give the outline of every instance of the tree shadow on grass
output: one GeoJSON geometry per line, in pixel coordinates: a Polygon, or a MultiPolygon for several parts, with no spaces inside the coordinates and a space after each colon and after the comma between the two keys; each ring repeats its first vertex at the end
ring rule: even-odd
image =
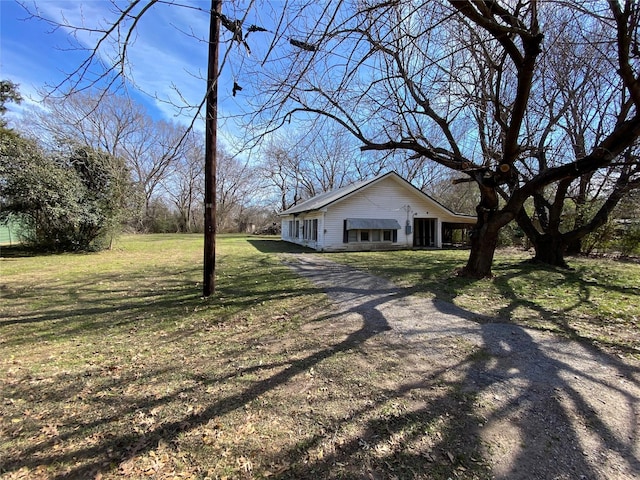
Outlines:
{"type": "MultiPolygon", "coordinates": [[[[266,393],[290,381],[299,374],[306,372],[323,361],[339,353],[348,351],[361,345],[387,327],[384,317],[368,317],[361,327],[353,331],[342,341],[297,360],[285,362],[279,365],[263,365],[264,370],[274,368],[278,371],[262,381],[253,382],[244,389],[234,394],[219,397],[196,413],[184,415],[177,419],[159,424],[140,433],[130,432],[105,436],[97,441],[95,445],[69,449],[57,454],[54,447],[57,442],[75,442],[99,422],[110,423],[120,418],[133,418],[137,411],[167,405],[179,397],[191,393],[184,390],[144,402],[131,402],[126,398],[119,398],[116,410],[109,415],[87,423],[78,422],[70,432],[38,443],[20,452],[19,456],[11,455],[7,456],[2,470],[9,471],[24,467],[32,469],[42,465],[54,466],[74,461],[80,466],[70,468],[54,478],[90,478],[100,471],[110,469],[106,465],[118,465],[135,455],[153,450],[160,441],[171,443],[182,433],[206,424],[211,420],[245,407],[266,393]]],[[[14,399],[31,397],[52,398],[64,401],[66,396],[75,397],[78,392],[62,390],[57,385],[38,385],[36,389],[29,386],[17,385],[8,392],[14,399]]],[[[115,384],[101,386],[100,390],[122,390],[126,384],[127,379],[121,379],[115,384]]],[[[209,384],[217,383],[221,379],[215,378],[204,381],[209,384]]],[[[157,373],[149,372],[147,377],[151,378],[157,373]]]]}
{"type": "Polygon", "coordinates": [[[188,317],[195,312],[213,310],[216,315],[207,321],[221,323],[240,312],[267,301],[290,298],[300,295],[317,293],[317,289],[303,287],[293,291],[273,282],[271,273],[267,270],[247,269],[233,273],[232,279],[223,278],[218,280],[215,296],[209,299],[202,299],[199,284],[190,279],[199,277],[199,267],[195,267],[181,272],[169,271],[165,268],[150,268],[144,272],[132,273],[91,273],[91,283],[84,284],[74,281],[49,283],[43,288],[30,286],[4,285],[2,289],[2,299],[13,308],[4,318],[0,318],[0,326],[3,330],[3,344],[7,346],[26,345],[36,340],[44,341],[86,334],[97,335],[122,327],[140,328],[145,327],[160,329],[174,326],[180,318],[188,317]],[[46,309],[33,306],[46,304],[46,309]]]}
{"type": "MultiPolygon", "coordinates": [[[[399,298],[403,293],[397,289],[374,289],[349,285],[347,295],[359,297],[366,295],[371,299],[339,313],[329,312],[319,321],[342,321],[341,315],[353,315],[360,320],[354,324],[344,325],[345,337],[314,351],[300,350],[299,358],[243,368],[235,375],[247,375],[261,371],[270,372],[264,379],[248,382],[246,386],[229,394],[220,393],[196,411],[172,417],[165,421],[153,417],[151,412],[174,405],[180,399],[194,395],[196,389],[207,389],[223,385],[233,374],[212,376],[193,374],[198,380],[193,387],[184,387],[166,394],[147,397],[136,393],[136,387],[151,382],[156,378],[175,374],[187,366],[179,363],[168,367],[145,368],[141,377],[128,369],[123,374],[114,374],[109,367],[89,370],[70,376],[63,374],[49,382],[20,382],[10,385],[7,394],[16,402],[38,399],[48,402],[56,401],[62,405],[85,401],[104,406],[96,410],[103,412],[96,417],[84,419],[79,413],[72,425],[55,425],[56,435],[38,435],[39,431],[52,431],[51,427],[44,428],[35,419],[29,428],[38,439],[22,450],[10,452],[5,457],[1,469],[6,472],[16,472],[23,468],[31,470],[44,466],[51,471],[63,471],[52,478],[91,478],[99,472],[108,472],[136,456],[151,452],[162,442],[175,446],[180,437],[232,412],[242,410],[270,392],[284,387],[300,375],[313,370],[331,358],[365,348],[368,342],[389,329],[387,320],[376,307],[392,298],[399,298]],[[141,418],[149,420],[145,428],[138,430],[121,425],[141,418]],[[94,385],[87,387],[87,378],[93,378],[94,385]]],[[[406,387],[400,393],[386,392],[389,398],[407,393],[412,388],[406,387]]],[[[417,423],[419,419],[395,420],[398,424],[417,423]]],[[[397,465],[389,471],[404,471],[397,465]]],[[[300,465],[304,463],[301,457],[293,462],[300,465]]],[[[20,433],[17,427],[9,436],[20,433]]],[[[346,443],[345,452],[352,448],[346,443]]],[[[360,422],[357,414],[353,421],[360,422]]],[[[298,452],[303,457],[307,452],[298,452]]]]}
{"type": "Polygon", "coordinates": [[[640,352],[637,336],[629,333],[635,329],[634,325],[626,323],[622,325],[624,332],[617,332],[617,337],[607,340],[601,335],[602,327],[611,323],[611,319],[586,318],[578,313],[573,313],[593,301],[591,297],[593,288],[599,288],[625,295],[634,295],[640,297],[640,289],[635,286],[608,285],[605,280],[584,279],[579,271],[571,271],[555,267],[540,265],[532,266],[528,261],[518,265],[514,265],[499,274],[493,282],[504,297],[509,300],[508,304],[497,312],[496,317],[500,319],[511,320],[516,310],[523,307],[537,314],[543,322],[547,322],[551,327],[543,327],[534,322],[527,322],[527,327],[542,330],[549,330],[571,339],[583,342],[592,348],[600,350],[604,347],[608,351],[636,355],[640,352]],[[557,282],[561,284],[567,289],[575,290],[576,294],[573,302],[561,308],[557,304],[552,311],[537,302],[517,293],[511,283],[520,277],[534,271],[543,271],[559,276],[557,282]],[[579,329],[576,325],[581,322],[586,328],[579,329]],[[578,317],[578,322],[572,317],[578,317]]]}
{"type": "MultiPolygon", "coordinates": [[[[9,261],[13,259],[33,257],[43,257],[59,255],[59,253],[47,251],[40,251],[21,244],[14,245],[6,245],[0,246],[0,257],[5,261],[9,261]]],[[[76,255],[83,255],[88,254],[87,252],[77,252],[76,255]]]]}
{"type": "MultiPolygon", "coordinates": [[[[605,460],[620,461],[624,472],[640,473],[637,450],[637,385],[620,384],[616,374],[633,383],[633,374],[622,362],[583,350],[566,352],[561,341],[543,345],[527,331],[512,325],[480,324],[469,321],[470,314],[438,301],[432,304],[441,317],[462,317],[461,323],[443,323],[438,338],[426,344],[422,379],[379,388],[384,394],[355,404],[346,417],[330,419],[323,415],[324,427],[302,435],[301,441],[268,459],[277,468],[270,478],[528,478],[549,475],[560,478],[603,478],[587,448],[598,448],[605,460]],[[475,335],[479,349],[455,354],[443,365],[430,363],[429,348],[475,335]],[[617,431],[595,399],[589,396],[598,388],[617,398],[621,431],[617,431]],[[489,464],[485,441],[503,449],[503,439],[527,442],[510,450],[511,456],[496,470],[489,464]],[[388,410],[394,401],[412,399],[412,409],[388,410]],[[589,370],[575,369],[569,359],[582,354],[589,370]],[[505,425],[513,431],[509,437],[494,436],[505,425]],[[586,424],[594,431],[578,431],[586,424]]],[[[53,478],[93,478],[98,472],[110,473],[133,458],[154,451],[162,442],[177,451],[182,438],[215,420],[253,405],[262,398],[342,355],[368,351],[373,344],[388,355],[421,348],[419,337],[433,334],[420,304],[412,305],[411,292],[361,274],[320,259],[300,262],[293,256],[295,270],[316,283],[332,297],[336,309],[319,315],[316,321],[345,334],[320,348],[307,350],[304,345],[284,360],[244,366],[211,375],[189,370],[189,365],[178,356],[172,366],[150,365],[137,372],[135,368],[118,373],[107,366],[89,368],[74,375],[61,374],[48,383],[35,378],[9,385],[5,395],[13,401],[31,402],[39,398],[61,403],[91,403],[100,416],[84,419],[79,413],[73,424],[57,426],[56,436],[35,418],[25,420],[30,426],[15,424],[8,436],[21,435],[20,428],[30,428],[39,439],[21,451],[8,451],[0,470],[8,473],[45,466],[54,471],[53,478]],[[419,326],[388,344],[384,338],[395,333],[389,305],[404,305],[406,317],[415,319],[419,326]],[[137,387],[177,374],[191,376],[194,382],[148,396],[137,387]],[[250,378],[230,392],[223,387],[232,377],[244,375],[250,378]],[[188,402],[198,395],[201,407],[189,411],[188,402]],[[162,419],[162,409],[178,411],[162,419]],[[125,426],[135,418],[138,427],[125,426]],[[250,375],[263,373],[254,380],[250,375]]],[[[165,340],[176,345],[176,354],[183,339],[178,332],[165,340]]],[[[251,355],[250,346],[244,345],[238,355],[251,355]]],[[[266,476],[269,464],[254,473],[266,476]]],[[[210,352],[210,362],[216,361],[216,352],[210,352]]]]}

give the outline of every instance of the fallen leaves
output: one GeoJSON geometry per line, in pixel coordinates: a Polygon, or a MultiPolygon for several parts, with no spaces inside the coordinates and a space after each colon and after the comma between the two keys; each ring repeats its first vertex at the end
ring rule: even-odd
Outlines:
{"type": "Polygon", "coordinates": [[[44,435],[49,438],[51,438],[59,436],[58,425],[54,424],[49,424],[44,426],[40,430],[43,435],[44,435]]]}
{"type": "Polygon", "coordinates": [[[249,459],[243,456],[240,456],[236,461],[241,471],[248,473],[252,472],[253,468],[253,462],[249,459]]]}
{"type": "Polygon", "coordinates": [[[25,467],[20,468],[16,471],[3,473],[2,480],[48,480],[52,477],[46,466],[42,465],[39,465],[33,468],[25,467]]]}
{"type": "MultiPolygon", "coordinates": [[[[161,301],[154,310],[153,297],[143,298],[140,305],[131,304],[137,296],[153,291],[126,285],[127,302],[116,310],[105,307],[106,315],[79,315],[92,329],[68,319],[69,326],[81,326],[71,336],[58,335],[49,344],[35,343],[39,357],[13,349],[4,364],[7,380],[1,423],[7,444],[0,445],[3,480],[17,478],[34,480],[64,477],[109,480],[124,478],[182,479],[325,478],[335,471],[357,478],[405,478],[409,468],[426,478],[429,471],[441,468],[453,473],[460,466],[451,463],[443,449],[448,437],[436,436],[437,430],[445,431],[449,424],[428,424],[441,414],[438,402],[432,410],[419,411],[445,392],[436,389],[420,390],[425,378],[416,370],[404,371],[389,362],[389,350],[374,338],[349,350],[341,347],[361,326],[340,325],[324,320],[303,323],[317,313],[323,299],[294,289],[296,296],[267,299],[264,308],[257,304],[233,306],[234,292],[218,299],[222,305],[204,304],[198,299],[178,299],[176,309],[161,301]],[[401,385],[412,386],[406,394],[401,385]],[[435,454],[423,455],[430,447],[435,454]]],[[[86,306],[86,312],[93,312],[106,295],[99,291],[86,306]]]]}
{"type": "Polygon", "coordinates": [[[204,427],[201,434],[202,438],[202,442],[206,445],[211,445],[219,440],[223,433],[221,424],[216,422],[210,427],[204,427]]]}
{"type": "Polygon", "coordinates": [[[125,459],[118,465],[118,475],[126,477],[135,477],[139,478],[148,477],[152,477],[155,479],[194,479],[198,477],[198,470],[193,465],[189,458],[183,453],[171,447],[164,441],[160,441],[157,447],[143,454],[138,454],[125,459]]]}

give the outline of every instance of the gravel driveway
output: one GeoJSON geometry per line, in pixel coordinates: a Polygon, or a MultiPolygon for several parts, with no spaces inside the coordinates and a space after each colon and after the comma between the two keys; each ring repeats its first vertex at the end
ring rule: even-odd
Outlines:
{"type": "Polygon", "coordinates": [[[476,411],[483,419],[476,433],[481,437],[496,479],[623,479],[640,478],[640,366],[618,357],[605,354],[588,345],[564,339],[552,334],[483,318],[445,302],[424,298],[382,279],[331,261],[326,255],[302,254],[285,258],[289,266],[324,289],[345,321],[362,321],[365,328],[384,337],[392,348],[421,349],[426,356],[425,375],[429,375],[429,369],[449,369],[463,379],[464,389],[477,395],[476,411]],[[455,352],[456,345],[475,348],[474,361],[463,361],[455,352]]]}

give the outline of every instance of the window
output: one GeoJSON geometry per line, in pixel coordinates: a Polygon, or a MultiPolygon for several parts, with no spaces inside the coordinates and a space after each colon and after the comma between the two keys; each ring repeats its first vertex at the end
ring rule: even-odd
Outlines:
{"type": "Polygon", "coordinates": [[[295,229],[294,234],[295,238],[299,238],[300,234],[300,221],[296,220],[295,223],[295,229]]]}
{"type": "Polygon", "coordinates": [[[358,242],[390,242],[397,243],[398,230],[402,228],[396,219],[348,218],[343,220],[343,243],[358,242]]]}
{"type": "Polygon", "coordinates": [[[303,240],[317,241],[318,235],[318,219],[303,220],[303,240]]]}
{"type": "Polygon", "coordinates": [[[356,230],[354,229],[345,231],[344,240],[343,238],[344,243],[359,242],[397,242],[397,231],[393,230],[356,230]]]}

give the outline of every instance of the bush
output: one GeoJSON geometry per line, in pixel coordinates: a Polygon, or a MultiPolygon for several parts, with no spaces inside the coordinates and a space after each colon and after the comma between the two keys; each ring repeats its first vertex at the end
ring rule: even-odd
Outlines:
{"type": "Polygon", "coordinates": [[[626,256],[635,255],[640,255],[640,223],[636,222],[628,225],[627,227],[622,229],[616,242],[618,248],[621,254],[626,256]]]}
{"type": "Polygon", "coordinates": [[[515,222],[511,222],[502,228],[499,233],[498,244],[499,247],[520,247],[524,245],[526,238],[522,230],[515,222]]]}
{"type": "Polygon", "coordinates": [[[52,251],[75,251],[103,249],[109,245],[113,235],[118,232],[124,216],[129,183],[128,175],[123,162],[104,153],[80,146],[75,146],[70,149],[61,147],[59,151],[54,153],[45,152],[33,142],[14,136],[2,135],[0,147],[0,180],[2,189],[0,221],[10,215],[18,217],[22,226],[20,234],[24,242],[35,248],[52,251]]]}

